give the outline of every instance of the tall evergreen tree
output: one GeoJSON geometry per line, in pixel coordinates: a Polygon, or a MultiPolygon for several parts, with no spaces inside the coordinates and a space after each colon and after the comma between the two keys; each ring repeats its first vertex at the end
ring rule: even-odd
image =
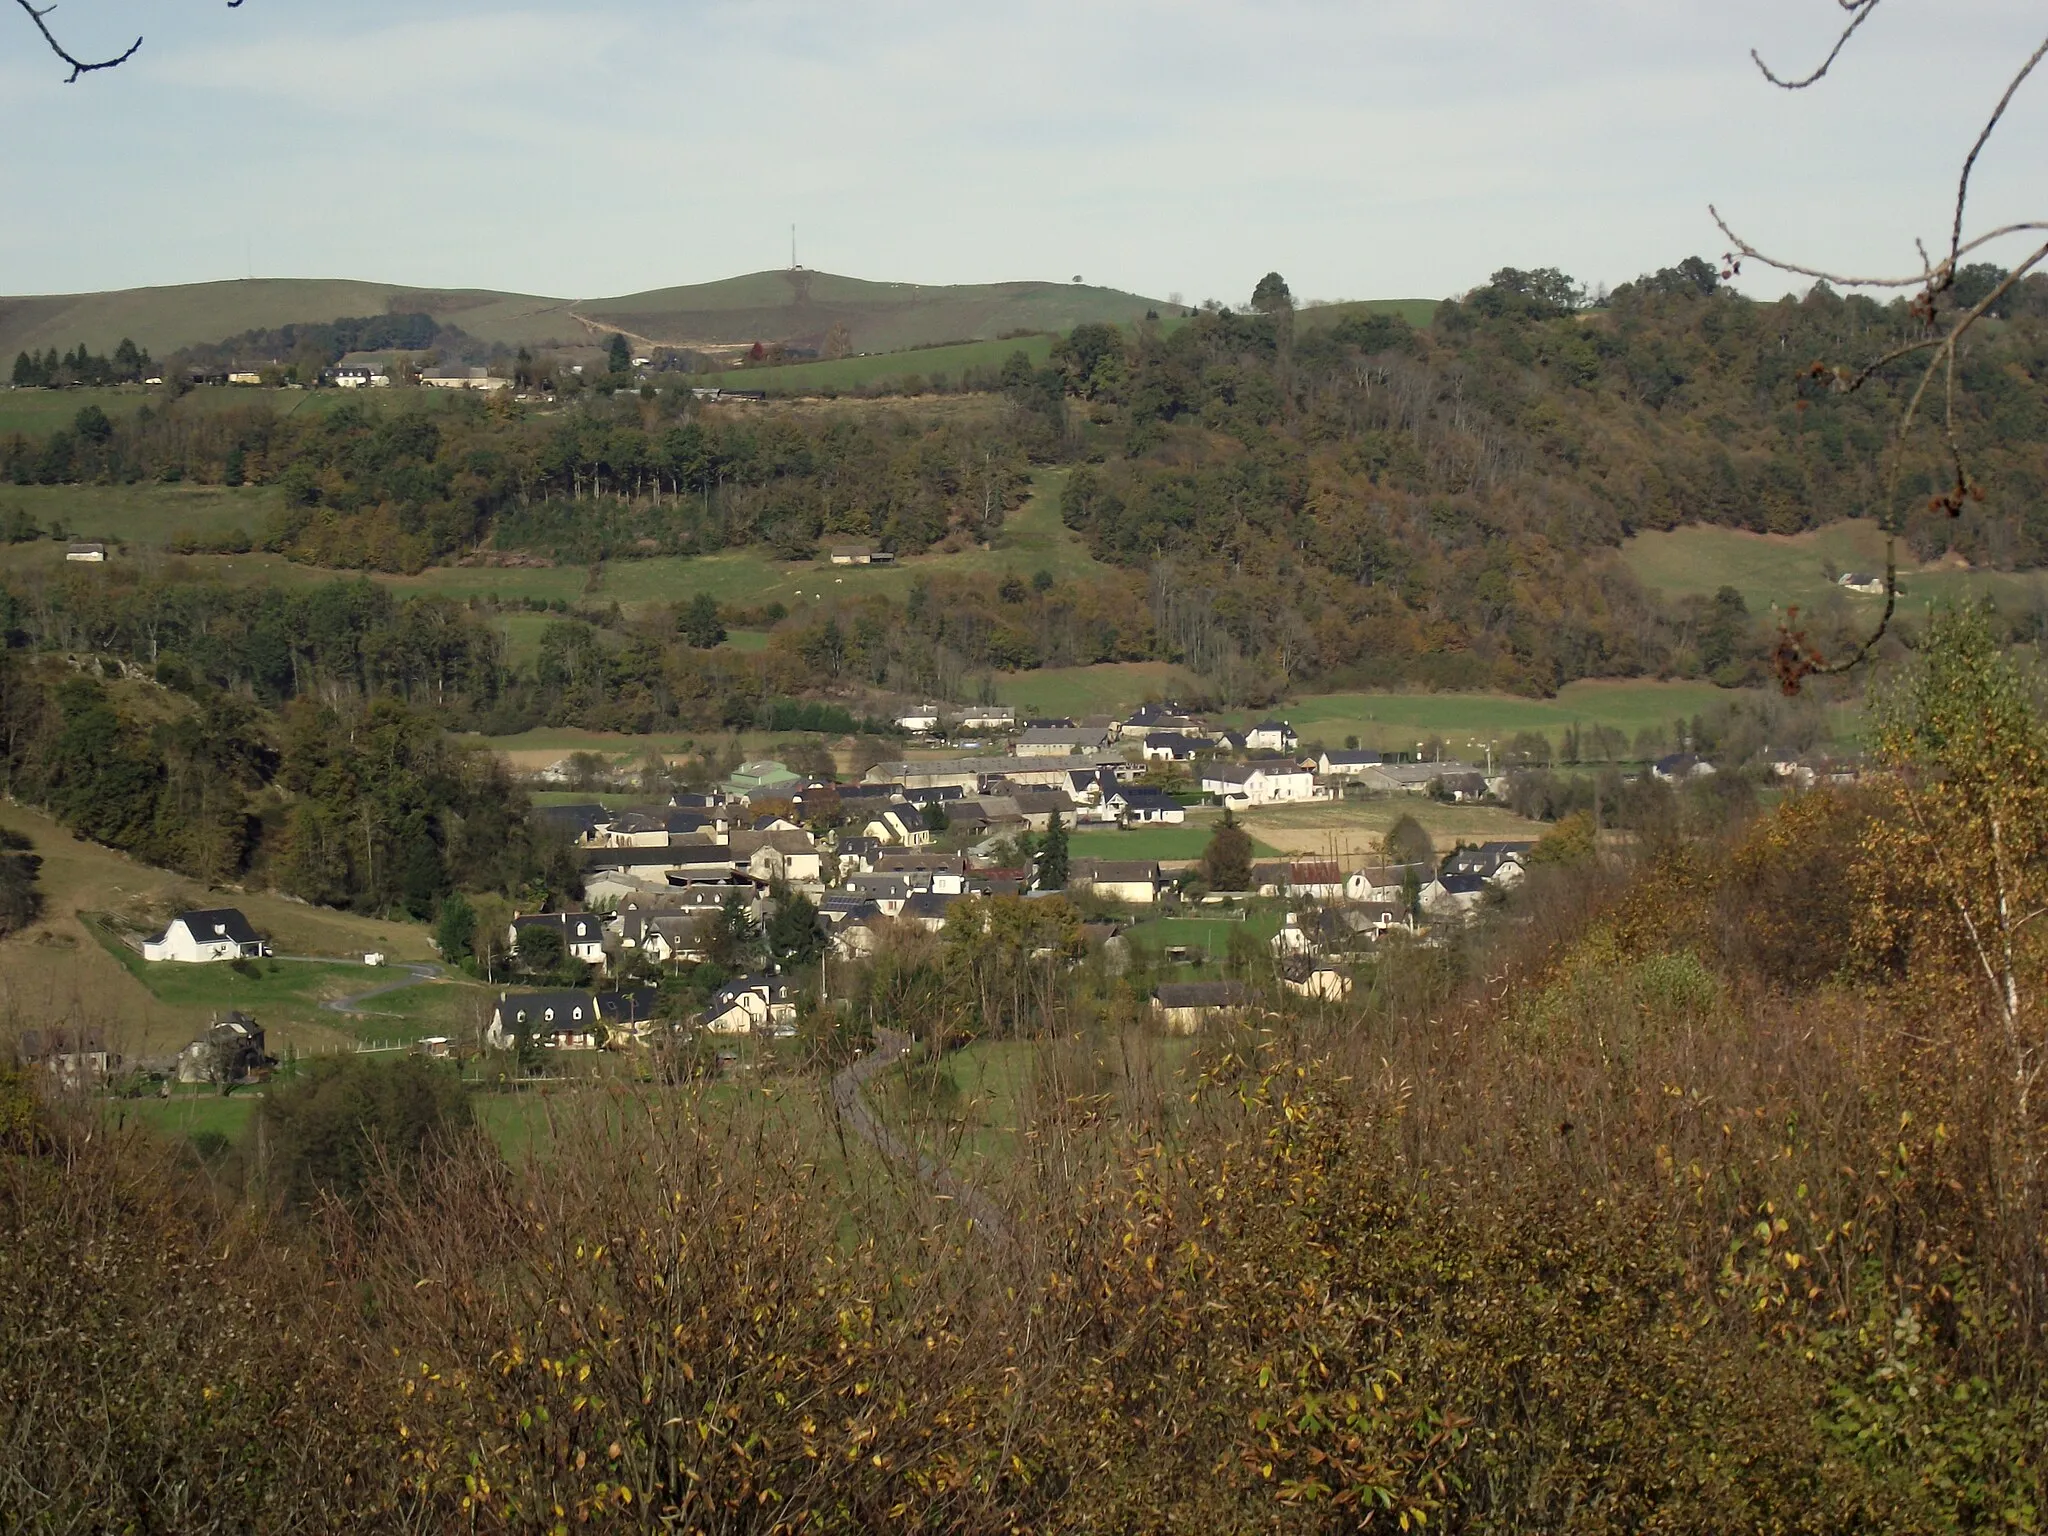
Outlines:
{"type": "Polygon", "coordinates": [[[1237,822],[1228,808],[1207,845],[1202,861],[1204,875],[1213,890],[1242,891],[1250,888],[1252,873],[1252,839],[1237,822]]]}
{"type": "Polygon", "coordinates": [[[1067,886],[1070,870],[1069,845],[1067,829],[1059,813],[1054,811],[1038,854],[1037,871],[1037,885],[1040,890],[1062,890],[1067,886]]]}

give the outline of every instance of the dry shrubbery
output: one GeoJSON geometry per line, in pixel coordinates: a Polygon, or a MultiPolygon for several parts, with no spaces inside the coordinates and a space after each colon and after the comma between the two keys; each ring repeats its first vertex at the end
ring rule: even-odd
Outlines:
{"type": "MultiPolygon", "coordinates": [[[[1303,1532],[1436,1527],[1501,1531],[2039,1529],[2048,1432],[2038,1101],[2022,1102],[2006,1033],[1958,914],[1906,880],[1896,841],[1927,821],[1954,734],[1886,785],[1804,797],[1717,840],[1665,843],[1638,868],[1548,867],[1488,932],[1450,952],[1412,951],[1342,1020],[1275,1017],[1204,1043],[1189,1076],[1162,1082],[1155,1051],[1109,1018],[1040,1047],[1017,1157],[993,1193],[1010,1219],[991,1235],[881,1168],[838,1127],[823,1087],[750,1098],[719,1085],[575,1096],[552,1126],[544,1159],[514,1167],[464,1138],[355,1203],[265,1218],[228,1204],[144,1142],[9,1112],[0,1272],[0,1501],[22,1524],[55,1529],[562,1529],[1303,1532]]],[[[2032,794],[2022,782],[1977,797],[1988,818],[2032,794]]],[[[2013,975],[2024,1001],[2044,968],[2022,944],[2013,975]]],[[[2033,847],[2006,871],[2022,890],[2045,853],[2033,847]]]]}

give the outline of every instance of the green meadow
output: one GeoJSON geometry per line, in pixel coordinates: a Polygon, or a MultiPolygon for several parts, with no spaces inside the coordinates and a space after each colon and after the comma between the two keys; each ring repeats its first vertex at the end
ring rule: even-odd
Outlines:
{"type": "MultiPolygon", "coordinates": [[[[1724,527],[1692,526],[1634,536],[1623,547],[1624,561],[1642,584],[1668,600],[1709,595],[1726,585],[1741,591],[1753,616],[1797,606],[1805,613],[1875,619],[1882,611],[1884,598],[1850,593],[1836,584],[1830,572],[1883,573],[1885,540],[1875,522],[1853,519],[1792,536],[1758,534],[1724,527]]],[[[1946,565],[1921,566],[1901,549],[1900,579],[1902,611],[1913,614],[1936,602],[1988,598],[2006,612],[2032,611],[2048,603],[2048,571],[1999,572],[1946,565]]]]}
{"type": "MultiPolygon", "coordinates": [[[[1148,860],[1175,861],[1200,859],[1213,832],[1214,818],[1204,818],[1179,826],[1156,826],[1127,829],[1077,829],[1070,834],[1070,857],[1109,860],[1148,860]]],[[[1276,856],[1276,850],[1254,837],[1254,853],[1261,858],[1276,856]]]]}
{"type": "Polygon", "coordinates": [[[1035,368],[1049,360],[1054,337],[1046,333],[1003,340],[981,341],[778,366],[738,369],[707,376],[702,383],[735,390],[764,390],[772,396],[796,396],[865,390],[907,393],[939,380],[957,383],[968,370],[998,371],[1012,354],[1022,350],[1035,368]]]}

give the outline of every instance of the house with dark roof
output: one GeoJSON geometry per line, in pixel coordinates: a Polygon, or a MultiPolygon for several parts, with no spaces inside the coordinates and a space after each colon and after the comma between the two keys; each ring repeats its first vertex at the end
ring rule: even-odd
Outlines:
{"type": "Polygon", "coordinates": [[[567,958],[589,964],[602,965],[604,960],[602,919],[591,913],[550,913],[544,914],[515,915],[510,925],[508,939],[515,952],[520,951],[522,935],[542,929],[552,930],[561,936],[567,958]]]}
{"type": "Polygon", "coordinates": [[[598,1030],[602,1021],[595,992],[576,990],[568,991],[502,992],[485,1035],[486,1045],[499,1051],[515,1049],[522,1036],[547,1049],[595,1049],[599,1042],[598,1030]]]}
{"type": "Polygon", "coordinates": [[[573,841],[590,841],[599,829],[609,825],[613,814],[598,802],[534,807],[531,814],[539,822],[573,841]]]}
{"type": "Polygon", "coordinates": [[[1457,849],[1445,858],[1442,872],[1447,875],[1475,875],[1498,884],[1511,885],[1519,882],[1526,872],[1526,864],[1535,843],[1527,840],[1495,840],[1470,848],[1457,849]]]}
{"type": "Polygon", "coordinates": [[[1150,1001],[1151,1012],[1168,1034],[1192,1035],[1204,1025],[1240,1014],[1250,1006],[1253,996],[1243,984],[1230,981],[1164,983],[1154,988],[1150,1001]]]}
{"type": "Polygon", "coordinates": [[[1299,738],[1291,725],[1284,721],[1269,719],[1254,726],[1244,734],[1248,750],[1260,751],[1291,752],[1299,746],[1299,738]]]}
{"type": "Polygon", "coordinates": [[[1657,760],[1652,766],[1652,774],[1659,782],[1679,784],[1713,775],[1717,771],[1712,763],[1690,752],[1682,752],[1668,755],[1657,760]]]}
{"type": "Polygon", "coordinates": [[[1148,905],[1157,902],[1163,883],[1160,868],[1156,861],[1076,860],[1070,864],[1069,885],[1089,891],[1098,896],[1137,905],[1148,905]]]}
{"type": "Polygon", "coordinates": [[[787,983],[777,974],[743,976],[728,983],[713,995],[700,1020],[702,1027],[713,1034],[740,1034],[765,1029],[777,1032],[793,1028],[796,1011],[787,983]]]}
{"type": "Polygon", "coordinates": [[[1323,751],[1317,761],[1317,772],[1327,778],[1356,778],[1367,769],[1379,766],[1382,761],[1381,753],[1350,749],[1333,749],[1323,751]]]}
{"type": "Polygon", "coordinates": [[[1104,797],[1103,805],[1113,813],[1120,824],[1127,826],[1162,824],[1183,824],[1186,818],[1185,806],[1162,790],[1144,786],[1135,785],[1117,788],[1104,797]]]}
{"type": "Polygon", "coordinates": [[[238,909],[208,909],[184,913],[170,920],[162,932],[144,941],[142,948],[143,959],[154,962],[209,963],[267,956],[271,950],[238,909]]]}
{"type": "Polygon", "coordinates": [[[266,1073],[278,1063],[267,1053],[264,1030],[251,1015],[233,1011],[216,1018],[201,1036],[183,1049],[178,1056],[176,1074],[180,1083],[210,1083],[224,1087],[247,1082],[266,1073]]]}

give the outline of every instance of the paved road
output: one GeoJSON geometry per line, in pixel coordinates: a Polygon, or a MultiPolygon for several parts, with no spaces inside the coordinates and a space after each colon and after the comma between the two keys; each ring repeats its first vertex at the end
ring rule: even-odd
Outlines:
{"type": "MultiPolygon", "coordinates": [[[[379,996],[441,979],[446,975],[444,969],[439,963],[402,963],[371,967],[363,964],[362,969],[384,976],[402,972],[398,979],[391,979],[358,993],[325,1001],[321,1005],[323,1010],[346,1014],[372,1013],[359,1005],[379,996]]],[[[362,964],[335,957],[284,955],[271,958],[286,961],[330,964],[362,964]]]]}
{"type": "Polygon", "coordinates": [[[874,1117],[862,1093],[866,1081],[896,1066],[914,1047],[909,1036],[894,1031],[876,1030],[876,1050],[842,1070],[832,1081],[833,1098],[844,1118],[860,1138],[876,1148],[886,1158],[908,1168],[941,1199],[959,1204],[977,1228],[999,1241],[1010,1237],[1005,1219],[986,1195],[969,1185],[946,1167],[896,1137],[874,1117]]]}

